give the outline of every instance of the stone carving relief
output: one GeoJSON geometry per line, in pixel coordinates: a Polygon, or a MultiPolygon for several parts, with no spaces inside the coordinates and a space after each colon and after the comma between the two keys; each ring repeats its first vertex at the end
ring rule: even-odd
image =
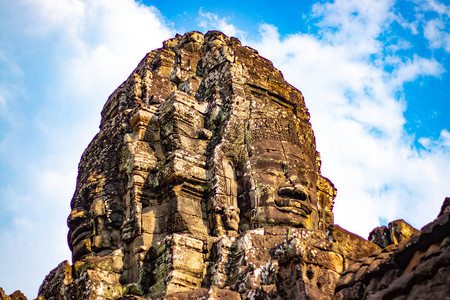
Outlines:
{"type": "MultiPolygon", "coordinates": [[[[102,113],[101,131],[83,155],[82,164],[68,222],[70,228],[69,239],[74,261],[97,255],[105,255],[121,248],[125,258],[120,282],[127,283],[140,282],[148,250],[164,242],[169,235],[177,233],[186,234],[203,239],[209,236],[236,235],[252,228],[283,225],[316,230],[322,225],[322,229],[333,222],[319,214],[320,190],[317,183],[325,181],[320,173],[314,137],[301,93],[284,81],[280,72],[251,48],[241,46],[239,41],[215,31],[204,35],[192,32],[165,42],[164,47],[148,54],[129,78],[109,98],[102,113]]],[[[330,183],[328,198],[334,198],[335,190],[330,183]]]]}
{"type": "MultiPolygon", "coordinates": [[[[73,271],[63,264],[53,272],[55,278],[62,274],[74,274],[57,293],[67,293],[103,274],[114,288],[114,295],[100,289],[86,291],[90,295],[115,299],[120,296],[177,299],[186,299],[205,294],[224,295],[230,299],[268,299],[299,298],[331,299],[340,275],[357,271],[350,268],[353,264],[371,263],[371,255],[385,259],[380,247],[335,225],[332,211],[337,190],[330,180],[322,176],[320,155],[316,150],[315,139],[303,97],[300,91],[288,84],[268,60],[258,55],[257,51],[219,32],[211,31],[204,35],[198,32],[191,32],[164,42],[163,47],[147,54],[130,76],[109,98],[103,109],[100,131],[86,150],[80,163],[76,190],[71,203],[72,211],[68,219],[69,231],[68,239],[73,258],[73,271]]],[[[394,244],[378,243],[382,247],[401,245],[418,233],[398,221],[393,228],[394,244]]],[[[366,279],[358,277],[355,286],[349,288],[346,281],[338,283],[341,295],[366,279]]],[[[53,286],[49,278],[47,286],[53,286]]]]}

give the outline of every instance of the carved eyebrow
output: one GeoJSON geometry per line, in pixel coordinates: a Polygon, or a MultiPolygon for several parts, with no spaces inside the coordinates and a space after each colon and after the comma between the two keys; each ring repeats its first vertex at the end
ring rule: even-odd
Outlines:
{"type": "Polygon", "coordinates": [[[263,170],[262,173],[274,175],[282,175],[284,178],[284,172],[281,170],[277,170],[268,168],[268,169],[263,170]]]}

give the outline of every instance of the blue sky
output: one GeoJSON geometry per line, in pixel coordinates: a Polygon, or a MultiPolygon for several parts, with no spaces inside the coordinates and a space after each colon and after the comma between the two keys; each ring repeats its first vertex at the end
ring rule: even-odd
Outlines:
{"type": "Polygon", "coordinates": [[[107,98],[119,84],[123,82],[146,53],[161,46],[163,40],[191,30],[221,30],[256,49],[282,71],[288,81],[302,91],[305,97],[322,160],[322,173],[333,181],[338,189],[335,207],[335,223],[366,238],[371,228],[402,217],[418,229],[435,218],[445,196],[450,196],[450,97],[450,63],[449,2],[434,0],[412,0],[260,1],[149,1],[117,0],[0,0],[0,285],[8,294],[19,288],[33,299],[45,275],[61,261],[70,257],[66,239],[69,204],[75,188],[77,165],[83,151],[98,130],[101,110],[107,98]]]}

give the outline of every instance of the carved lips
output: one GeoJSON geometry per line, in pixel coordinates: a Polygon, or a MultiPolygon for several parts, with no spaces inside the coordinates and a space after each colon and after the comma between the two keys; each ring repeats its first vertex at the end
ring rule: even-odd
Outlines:
{"type": "Polygon", "coordinates": [[[308,194],[303,186],[298,186],[294,187],[290,186],[286,186],[278,188],[278,194],[281,198],[275,199],[275,203],[278,209],[285,211],[290,212],[297,214],[306,218],[312,211],[310,202],[308,194]]]}

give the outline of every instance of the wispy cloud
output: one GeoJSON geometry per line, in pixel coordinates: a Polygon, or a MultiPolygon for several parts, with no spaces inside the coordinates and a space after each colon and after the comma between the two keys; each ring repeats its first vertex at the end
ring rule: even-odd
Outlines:
{"type": "Polygon", "coordinates": [[[446,150],[448,151],[450,148],[450,133],[447,129],[443,129],[440,133],[438,139],[435,139],[427,137],[422,137],[419,139],[419,143],[427,150],[433,153],[436,152],[442,152],[446,150]]]}
{"type": "Polygon", "coordinates": [[[199,27],[205,30],[213,30],[213,29],[221,31],[229,36],[237,37],[241,39],[245,39],[245,32],[237,29],[235,25],[231,24],[229,18],[225,17],[220,18],[218,15],[210,12],[206,12],[201,8],[198,13],[197,21],[199,27]]]}
{"type": "Polygon", "coordinates": [[[443,49],[450,54],[450,41],[449,24],[448,20],[450,15],[450,5],[446,5],[434,0],[413,0],[416,4],[415,11],[415,20],[408,22],[404,22],[404,24],[408,24],[410,27],[414,27],[414,34],[419,34],[417,27],[422,26],[423,28],[423,36],[428,42],[429,47],[432,49],[443,49]]]}
{"type": "Polygon", "coordinates": [[[445,25],[443,19],[434,19],[427,22],[424,26],[424,37],[428,40],[430,47],[436,49],[440,48],[444,48],[448,52],[450,52],[450,33],[448,33],[448,29],[445,25]]]}

